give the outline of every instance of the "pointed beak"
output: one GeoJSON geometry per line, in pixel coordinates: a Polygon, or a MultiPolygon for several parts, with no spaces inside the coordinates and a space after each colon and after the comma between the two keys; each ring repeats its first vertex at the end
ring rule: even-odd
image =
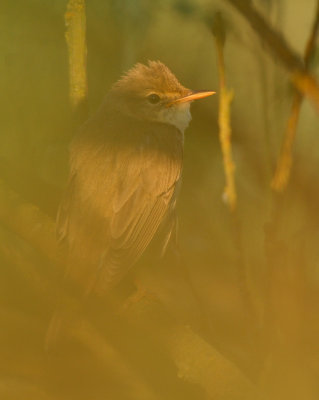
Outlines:
{"type": "Polygon", "coordinates": [[[180,98],[174,100],[168,103],[167,106],[170,106],[174,104],[179,104],[187,102],[191,102],[195,100],[201,99],[212,95],[216,93],[215,91],[192,91],[187,95],[180,98]]]}

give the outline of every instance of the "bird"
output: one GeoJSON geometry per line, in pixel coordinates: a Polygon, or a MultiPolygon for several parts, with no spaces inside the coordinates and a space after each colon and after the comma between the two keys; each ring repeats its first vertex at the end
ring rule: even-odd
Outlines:
{"type": "Polygon", "coordinates": [[[60,243],[65,243],[67,250],[67,264],[65,276],[81,288],[87,296],[92,293],[102,297],[111,288],[121,281],[155,239],[161,236],[161,246],[163,254],[174,234],[176,227],[176,204],[182,176],[184,133],[191,119],[190,106],[191,102],[214,94],[214,90],[193,91],[184,87],[166,65],[159,61],[149,61],[145,64],[138,63],[120,78],[110,89],[99,108],[86,122],[71,142],[69,163],[70,167],[69,178],[66,190],[59,208],[57,220],[57,235],[60,243]]]}

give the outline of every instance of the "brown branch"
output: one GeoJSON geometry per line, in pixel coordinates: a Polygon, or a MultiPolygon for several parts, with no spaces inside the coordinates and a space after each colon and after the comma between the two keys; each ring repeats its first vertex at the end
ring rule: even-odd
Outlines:
{"type": "Polygon", "coordinates": [[[254,386],[231,362],[226,359],[217,351],[188,327],[178,326],[172,330],[167,337],[167,342],[172,355],[178,369],[178,375],[189,382],[198,384],[205,389],[210,399],[230,399],[234,400],[245,399],[250,400],[262,398],[254,386]]]}
{"type": "Polygon", "coordinates": [[[273,28],[253,6],[251,0],[226,0],[242,14],[249,23],[259,37],[266,46],[269,52],[275,60],[280,62],[290,74],[290,78],[295,87],[299,91],[312,102],[318,112],[319,110],[319,85],[314,76],[307,72],[303,61],[288,44],[287,42],[281,34],[273,28]]]}
{"type": "Polygon", "coordinates": [[[187,381],[198,384],[205,389],[208,396],[212,399],[218,398],[238,400],[243,398],[248,399],[262,399],[256,389],[242,373],[230,362],[200,337],[187,327],[180,326],[173,329],[168,336],[168,345],[178,369],[178,375],[187,381]]]}
{"type": "MultiPolygon", "coordinates": [[[[287,124],[285,133],[277,163],[276,170],[271,185],[274,190],[279,192],[284,190],[287,186],[290,175],[292,163],[292,151],[301,108],[303,97],[298,91],[295,91],[293,98],[290,115],[287,124]]],[[[304,57],[304,62],[307,69],[309,68],[310,61],[314,51],[319,28],[319,0],[317,6],[317,10],[313,26],[308,40],[306,45],[304,57]]]]}
{"type": "Polygon", "coordinates": [[[240,400],[239,399],[255,400],[263,398],[258,389],[238,368],[192,329],[188,326],[177,324],[163,306],[158,302],[150,302],[150,300],[144,297],[140,302],[134,304],[126,311],[128,320],[134,325],[142,321],[151,321],[145,329],[148,336],[155,335],[159,337],[166,350],[176,365],[178,377],[189,383],[199,385],[206,393],[208,399],[240,400]]]}
{"type": "Polygon", "coordinates": [[[313,25],[310,36],[306,45],[304,57],[305,67],[309,69],[310,62],[314,52],[318,34],[319,28],[319,0],[317,3],[317,9],[313,25]]]}

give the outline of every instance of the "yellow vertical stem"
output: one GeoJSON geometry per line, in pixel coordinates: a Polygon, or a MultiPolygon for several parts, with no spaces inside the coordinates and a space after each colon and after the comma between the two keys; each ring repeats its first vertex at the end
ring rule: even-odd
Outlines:
{"type": "Polygon", "coordinates": [[[225,25],[221,14],[217,13],[215,16],[212,27],[217,53],[217,58],[219,78],[219,114],[218,118],[219,126],[219,135],[223,159],[225,179],[224,197],[232,213],[233,238],[237,257],[238,279],[239,286],[242,296],[243,304],[247,314],[247,322],[252,340],[252,346],[256,346],[258,338],[257,317],[251,288],[249,284],[247,268],[245,264],[241,226],[237,211],[237,197],[234,172],[235,168],[232,155],[231,132],[231,105],[234,95],[233,90],[226,88],[226,81],[224,55],[224,43],[226,38],[225,25]]]}
{"type": "Polygon", "coordinates": [[[225,82],[225,71],[223,49],[223,41],[217,36],[215,36],[215,41],[217,50],[218,60],[219,82],[220,91],[219,108],[219,115],[218,119],[219,125],[219,135],[223,158],[225,177],[226,182],[224,192],[225,199],[229,206],[231,211],[235,210],[237,202],[237,198],[234,175],[235,167],[232,156],[231,135],[231,125],[230,121],[231,105],[233,98],[233,91],[228,89],[225,82]]]}
{"type": "Polygon", "coordinates": [[[70,99],[71,105],[75,110],[86,100],[88,88],[87,81],[87,56],[86,33],[86,23],[85,0],[69,0],[66,13],[65,12],[66,35],[66,40],[68,48],[69,59],[70,99]]]}

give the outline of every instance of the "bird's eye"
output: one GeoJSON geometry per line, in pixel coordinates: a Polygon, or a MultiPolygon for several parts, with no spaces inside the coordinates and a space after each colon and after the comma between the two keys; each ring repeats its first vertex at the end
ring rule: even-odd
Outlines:
{"type": "Polygon", "coordinates": [[[160,101],[160,97],[156,94],[153,93],[153,94],[148,95],[147,97],[148,101],[152,104],[155,104],[159,102],[160,101]]]}

